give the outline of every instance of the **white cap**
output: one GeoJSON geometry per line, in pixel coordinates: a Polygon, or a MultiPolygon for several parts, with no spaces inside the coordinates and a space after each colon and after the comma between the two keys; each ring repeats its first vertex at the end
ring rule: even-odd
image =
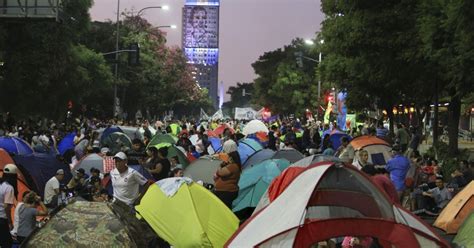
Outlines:
{"type": "Polygon", "coordinates": [[[123,152],[118,152],[114,157],[114,159],[117,158],[121,160],[127,160],[127,157],[125,153],[123,152]]]}
{"type": "Polygon", "coordinates": [[[230,139],[225,142],[224,142],[223,146],[223,150],[222,150],[223,152],[228,154],[229,153],[237,151],[238,148],[236,142],[230,139]]]}
{"type": "Polygon", "coordinates": [[[16,165],[12,164],[8,164],[4,166],[3,172],[6,174],[17,174],[17,169],[16,165]]]}
{"type": "Polygon", "coordinates": [[[99,151],[104,154],[105,154],[110,151],[110,149],[106,147],[104,147],[99,151]]]}

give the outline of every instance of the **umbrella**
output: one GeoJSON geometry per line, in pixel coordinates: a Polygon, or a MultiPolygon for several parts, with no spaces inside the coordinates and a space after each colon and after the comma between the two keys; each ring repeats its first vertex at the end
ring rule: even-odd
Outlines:
{"type": "Polygon", "coordinates": [[[126,134],[118,132],[114,132],[114,133],[109,134],[106,138],[102,140],[102,147],[108,147],[113,154],[114,154],[121,151],[128,150],[125,148],[130,148],[132,147],[132,143],[130,139],[126,134]]]}
{"type": "Polygon", "coordinates": [[[76,134],[77,133],[73,132],[68,134],[59,142],[58,146],[58,150],[61,155],[64,155],[65,152],[70,149],[74,149],[74,143],[73,141],[76,134]]]}
{"type": "Polygon", "coordinates": [[[253,120],[246,124],[247,125],[243,128],[242,133],[245,135],[247,135],[259,132],[263,132],[268,133],[269,131],[265,124],[262,121],[258,120],[253,120]]]}
{"type": "Polygon", "coordinates": [[[138,213],[153,229],[156,233],[174,247],[223,247],[224,243],[229,239],[238,227],[239,221],[233,213],[211,192],[197,183],[187,183],[184,178],[168,178],[151,185],[141,200],[139,205],[135,207],[138,213]],[[176,193],[170,196],[164,193],[158,184],[167,185],[175,185],[176,193]]]}
{"type": "Polygon", "coordinates": [[[154,136],[148,145],[148,147],[155,146],[161,143],[163,143],[176,144],[176,143],[178,139],[174,136],[170,134],[158,134],[154,136]]]}
{"type": "Polygon", "coordinates": [[[264,161],[265,160],[270,159],[275,153],[276,152],[270,149],[263,149],[261,150],[256,152],[248,158],[244,165],[243,163],[243,168],[246,169],[251,167],[264,161]]]}
{"type": "Polygon", "coordinates": [[[184,176],[189,177],[195,181],[199,181],[200,180],[207,184],[214,184],[214,180],[213,176],[215,172],[219,169],[221,164],[223,161],[214,158],[210,156],[203,156],[196,160],[191,163],[184,171],[184,176]]]}
{"type": "MultiPolygon", "coordinates": [[[[103,130],[101,136],[101,144],[105,138],[111,134],[116,132],[123,133],[122,129],[120,127],[116,126],[113,126],[109,127],[103,130]]],[[[98,131],[101,132],[101,130],[98,131]]]]}
{"type": "Polygon", "coordinates": [[[229,129],[231,133],[235,133],[234,129],[232,128],[227,124],[222,124],[217,127],[217,128],[213,130],[214,133],[218,135],[222,135],[223,134],[225,129],[227,128],[229,129]]]}
{"type": "Polygon", "coordinates": [[[74,166],[74,170],[76,170],[81,168],[83,169],[88,173],[92,167],[93,168],[98,169],[103,173],[103,162],[104,158],[101,156],[97,154],[93,153],[94,154],[90,154],[83,158],[74,166]]]}
{"type": "Polygon", "coordinates": [[[25,141],[19,138],[15,137],[0,137],[0,148],[2,148],[8,152],[13,154],[20,155],[26,155],[31,154],[34,152],[30,145],[25,141]]]}
{"type": "Polygon", "coordinates": [[[137,245],[129,233],[126,225],[112,210],[107,203],[82,201],[77,201],[68,205],[51,218],[51,220],[43,227],[35,232],[26,240],[22,246],[27,247],[137,247],[137,245]]]}
{"type": "Polygon", "coordinates": [[[238,197],[234,200],[233,205],[233,213],[250,207],[255,208],[272,181],[276,176],[280,175],[283,170],[290,166],[290,162],[285,159],[272,159],[270,160],[266,160],[261,163],[254,166],[242,172],[239,182],[239,193],[238,197]]]}
{"type": "Polygon", "coordinates": [[[246,138],[248,139],[244,139],[238,142],[238,152],[240,156],[241,162],[241,164],[245,164],[248,158],[256,152],[263,149],[263,147],[256,141],[252,139],[246,138]]]}
{"type": "Polygon", "coordinates": [[[286,149],[282,149],[276,152],[272,158],[273,159],[277,159],[282,158],[286,159],[291,162],[289,163],[294,163],[304,158],[304,155],[299,152],[298,150],[291,148],[284,148],[286,149]]]}

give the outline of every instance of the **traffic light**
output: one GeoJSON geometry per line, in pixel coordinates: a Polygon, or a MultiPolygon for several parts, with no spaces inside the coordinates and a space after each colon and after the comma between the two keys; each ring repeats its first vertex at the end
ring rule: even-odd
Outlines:
{"type": "Polygon", "coordinates": [[[132,43],[129,45],[129,49],[130,51],[128,53],[128,61],[129,65],[137,65],[139,64],[140,52],[140,47],[138,43],[132,43]]]}
{"type": "Polygon", "coordinates": [[[301,52],[295,52],[294,54],[296,58],[296,63],[298,66],[298,67],[302,68],[303,66],[303,53],[301,52]]]}

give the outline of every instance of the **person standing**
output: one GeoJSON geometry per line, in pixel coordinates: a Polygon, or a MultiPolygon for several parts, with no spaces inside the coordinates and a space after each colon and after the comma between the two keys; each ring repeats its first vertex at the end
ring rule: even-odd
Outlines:
{"type": "Polygon", "coordinates": [[[17,174],[17,167],[12,164],[6,164],[3,170],[3,175],[0,179],[0,247],[11,247],[13,242],[10,232],[11,229],[13,229],[13,223],[11,217],[11,212],[17,192],[16,188],[17,174]]]}
{"type": "Polygon", "coordinates": [[[241,163],[239,154],[237,150],[237,145],[232,141],[230,140],[223,144],[223,152],[229,156],[228,162],[223,162],[220,167],[214,175],[215,185],[214,193],[226,206],[232,209],[232,203],[235,198],[237,198],[239,189],[238,183],[242,169],[241,168],[241,163]]]}
{"type": "Polygon", "coordinates": [[[395,134],[396,136],[396,140],[400,146],[401,147],[401,151],[402,153],[406,152],[410,140],[410,136],[403,124],[399,123],[397,125],[397,130],[395,134]]]}
{"type": "Polygon", "coordinates": [[[60,192],[60,183],[64,178],[64,171],[63,169],[59,169],[59,171],[58,169],[55,176],[54,176],[46,183],[44,193],[44,202],[48,208],[53,208],[57,207],[58,203],[58,199],[60,192]]]}
{"type": "Polygon", "coordinates": [[[394,185],[397,191],[399,198],[401,198],[405,189],[405,180],[407,173],[410,168],[410,163],[409,159],[401,154],[403,149],[398,145],[394,145],[392,148],[392,152],[394,157],[387,162],[386,169],[390,174],[390,178],[394,185]]]}

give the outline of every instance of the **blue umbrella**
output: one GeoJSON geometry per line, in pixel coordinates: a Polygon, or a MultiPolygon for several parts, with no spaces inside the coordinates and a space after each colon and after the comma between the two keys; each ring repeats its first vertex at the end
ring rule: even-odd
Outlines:
{"type": "Polygon", "coordinates": [[[238,185],[239,185],[239,192],[238,197],[234,200],[233,205],[233,212],[237,212],[246,208],[255,208],[266,190],[267,190],[270,184],[274,178],[281,174],[282,171],[289,167],[290,163],[287,159],[272,159],[270,160],[266,160],[261,163],[254,166],[242,172],[238,185]]]}
{"type": "Polygon", "coordinates": [[[245,164],[248,158],[256,152],[262,150],[263,148],[260,144],[260,143],[252,139],[248,138],[241,140],[238,143],[238,151],[240,156],[241,162],[241,164],[245,164]]]}
{"type": "Polygon", "coordinates": [[[77,133],[73,132],[68,134],[59,142],[57,149],[58,148],[59,153],[63,156],[65,152],[70,149],[74,149],[74,143],[73,141],[76,134],[77,133]]]}
{"type": "Polygon", "coordinates": [[[25,141],[19,138],[15,137],[0,137],[0,148],[2,148],[8,152],[13,154],[20,155],[24,155],[33,154],[34,152],[30,145],[25,141]]]}

